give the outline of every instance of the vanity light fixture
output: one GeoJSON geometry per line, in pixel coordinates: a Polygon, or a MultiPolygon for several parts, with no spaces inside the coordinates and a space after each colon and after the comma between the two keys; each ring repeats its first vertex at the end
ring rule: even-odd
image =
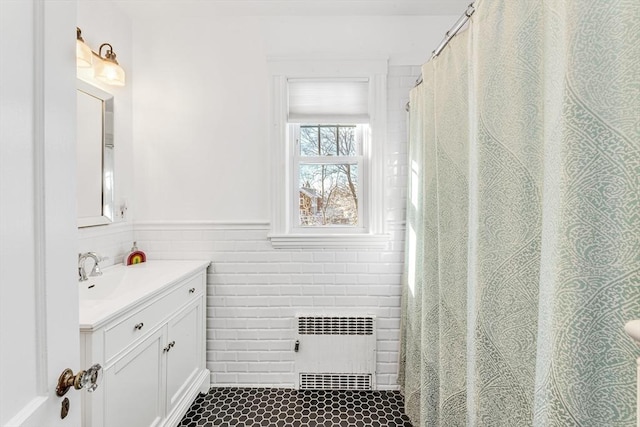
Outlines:
{"type": "Polygon", "coordinates": [[[81,35],[81,29],[77,27],[76,53],[77,65],[78,68],[88,68],[92,66],[92,52],[90,48],[84,41],[81,35]]]}
{"type": "Polygon", "coordinates": [[[77,68],[87,68],[91,67],[95,78],[109,85],[121,86],[125,86],[125,73],[116,59],[116,55],[110,43],[103,43],[99,48],[98,53],[92,51],[84,41],[81,35],[81,29],[77,27],[77,39],[76,46],[77,68]],[[105,48],[105,53],[103,57],[103,48],[105,48]]]}
{"type": "Polygon", "coordinates": [[[104,43],[100,46],[98,56],[100,60],[95,67],[95,74],[96,78],[107,84],[121,86],[125,86],[125,73],[116,60],[116,55],[112,47],[109,43],[104,43]],[[106,46],[108,46],[104,58],[102,55],[102,49],[106,46]]]}

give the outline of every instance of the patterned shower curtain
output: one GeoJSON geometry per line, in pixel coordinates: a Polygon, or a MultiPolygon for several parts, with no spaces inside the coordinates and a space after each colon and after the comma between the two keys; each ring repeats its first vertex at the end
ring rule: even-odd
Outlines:
{"type": "Polygon", "coordinates": [[[623,332],[625,321],[640,318],[640,3],[636,0],[478,0],[470,28],[453,39],[438,58],[423,66],[423,83],[411,92],[407,226],[400,376],[407,411],[415,426],[620,426],[631,427],[636,425],[635,360],[640,350],[623,332]]]}

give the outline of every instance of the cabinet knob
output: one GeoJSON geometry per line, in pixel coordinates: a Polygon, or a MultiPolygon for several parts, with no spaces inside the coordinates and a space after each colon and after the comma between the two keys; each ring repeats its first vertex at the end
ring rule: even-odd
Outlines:
{"type": "Polygon", "coordinates": [[[164,353],[165,351],[165,353],[171,350],[172,347],[175,346],[175,341],[173,341],[169,343],[163,350],[164,353]]]}
{"type": "Polygon", "coordinates": [[[196,289],[197,288],[190,288],[189,291],[189,293],[195,293],[196,289]]]}
{"type": "Polygon", "coordinates": [[[144,324],[145,323],[141,322],[139,323],[135,325],[134,324],[134,329],[137,330],[141,330],[143,328],[144,324]]]}

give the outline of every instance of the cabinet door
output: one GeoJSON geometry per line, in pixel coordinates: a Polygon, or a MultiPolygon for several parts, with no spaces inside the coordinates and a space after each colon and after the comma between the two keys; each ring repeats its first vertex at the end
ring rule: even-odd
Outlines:
{"type": "Polygon", "coordinates": [[[147,338],[107,369],[104,375],[104,427],[140,427],[155,426],[160,422],[163,412],[163,398],[162,387],[164,328],[147,338]]]}
{"type": "Polygon", "coordinates": [[[202,313],[202,297],[195,302],[189,305],[170,321],[168,325],[168,343],[173,344],[167,355],[167,412],[169,413],[180,400],[189,385],[193,382],[194,378],[202,368],[202,351],[203,341],[202,330],[203,326],[202,313]]]}

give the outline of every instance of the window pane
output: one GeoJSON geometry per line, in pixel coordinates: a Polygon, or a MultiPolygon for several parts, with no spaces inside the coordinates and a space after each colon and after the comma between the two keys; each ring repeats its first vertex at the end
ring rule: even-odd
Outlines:
{"type": "Polygon", "coordinates": [[[358,166],[351,164],[333,164],[329,165],[313,164],[300,164],[299,169],[299,214],[301,226],[326,226],[339,225],[358,226],[358,166]]]}
{"type": "Polygon", "coordinates": [[[319,146],[318,141],[318,126],[300,126],[300,156],[316,156],[320,154],[319,146]]]}
{"type": "Polygon", "coordinates": [[[358,149],[356,139],[356,126],[352,125],[302,125],[300,128],[300,156],[353,156],[358,155],[358,149]]]}
{"type": "Polygon", "coordinates": [[[337,149],[336,126],[320,126],[321,151],[321,155],[326,156],[333,156],[337,155],[337,149]]]}
{"type": "Polygon", "coordinates": [[[357,149],[355,135],[355,126],[339,126],[338,129],[338,149],[339,155],[346,156],[353,156],[357,155],[357,149]]]}

